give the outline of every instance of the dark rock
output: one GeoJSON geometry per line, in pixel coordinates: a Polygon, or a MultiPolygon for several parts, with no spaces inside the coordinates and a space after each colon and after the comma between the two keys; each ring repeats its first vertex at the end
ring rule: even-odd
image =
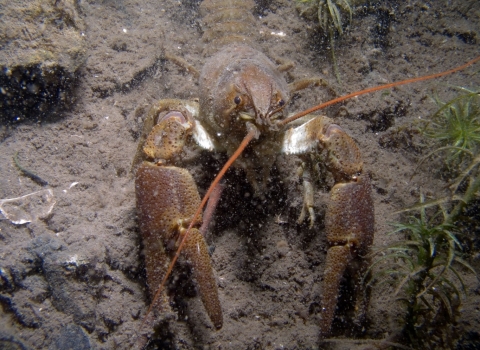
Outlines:
{"type": "Polygon", "coordinates": [[[63,328],[57,338],[53,342],[49,349],[50,350],[88,350],[92,349],[91,343],[89,338],[80,326],[74,325],[68,325],[63,328]]]}
{"type": "Polygon", "coordinates": [[[59,107],[68,105],[72,99],[72,89],[75,78],[75,73],[86,57],[85,42],[83,35],[84,24],[80,18],[78,5],[76,1],[63,0],[59,1],[35,0],[21,3],[15,2],[4,2],[2,10],[2,20],[0,24],[0,80],[0,122],[22,121],[26,119],[41,120],[51,116],[59,107]]]}
{"type": "Polygon", "coordinates": [[[19,340],[14,337],[14,336],[9,334],[4,331],[0,330],[0,349],[3,350],[29,350],[30,348],[28,347],[19,340]]]}
{"type": "Polygon", "coordinates": [[[97,304],[96,293],[103,283],[103,279],[105,274],[104,267],[104,257],[100,251],[92,247],[88,251],[92,254],[87,257],[65,249],[63,245],[55,237],[43,236],[34,240],[32,244],[33,250],[42,261],[42,269],[50,290],[52,303],[57,310],[73,316],[74,322],[82,326],[89,331],[93,331],[95,327],[95,309],[97,304]]]}

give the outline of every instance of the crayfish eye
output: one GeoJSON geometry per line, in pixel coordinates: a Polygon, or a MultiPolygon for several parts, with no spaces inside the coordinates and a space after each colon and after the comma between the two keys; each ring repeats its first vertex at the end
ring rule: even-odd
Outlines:
{"type": "Polygon", "coordinates": [[[278,102],[278,104],[281,108],[282,107],[285,105],[285,101],[282,99],[281,98],[278,102]]]}
{"type": "Polygon", "coordinates": [[[235,96],[234,101],[235,104],[239,105],[241,102],[241,97],[239,96],[235,96]]]}

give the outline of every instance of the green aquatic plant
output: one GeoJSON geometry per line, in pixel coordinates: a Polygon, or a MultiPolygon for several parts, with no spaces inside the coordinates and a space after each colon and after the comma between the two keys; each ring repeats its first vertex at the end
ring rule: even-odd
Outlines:
{"type": "Polygon", "coordinates": [[[480,94],[480,90],[471,90],[464,88],[458,88],[462,94],[445,103],[436,96],[435,101],[440,108],[427,122],[422,131],[424,135],[433,140],[432,151],[419,162],[419,166],[434,154],[444,152],[443,160],[453,179],[449,186],[450,194],[445,197],[433,200],[427,205],[446,204],[455,204],[448,215],[447,222],[453,223],[468,204],[480,195],[480,94]]]}
{"type": "Polygon", "coordinates": [[[462,269],[466,269],[476,275],[475,271],[463,257],[461,237],[468,233],[468,214],[465,207],[478,205],[477,199],[480,195],[480,101],[479,92],[460,88],[461,94],[455,98],[445,103],[436,98],[439,109],[427,122],[422,133],[433,141],[433,151],[421,160],[420,165],[434,154],[445,153],[441,159],[454,179],[447,188],[449,192],[447,196],[427,200],[421,194],[419,203],[401,212],[417,212],[402,222],[392,224],[395,228],[390,234],[403,234],[404,238],[376,252],[378,257],[367,271],[373,273],[369,285],[380,282],[395,285],[395,294],[406,306],[402,334],[406,342],[417,348],[453,347],[452,326],[458,313],[462,297],[466,297],[465,285],[462,279],[462,269]]]}
{"type": "Polygon", "coordinates": [[[341,35],[343,34],[343,25],[341,12],[348,15],[349,19],[348,23],[352,22],[352,9],[349,0],[318,0],[318,15],[319,23],[321,28],[326,31],[335,30],[341,35]]]}
{"type": "Polygon", "coordinates": [[[434,152],[445,151],[447,155],[446,159],[447,163],[451,168],[460,167],[465,160],[472,157],[479,152],[480,144],[480,91],[474,91],[463,88],[458,88],[464,93],[447,102],[443,102],[437,97],[434,98],[436,103],[440,107],[436,113],[431,117],[423,131],[426,136],[433,140],[437,146],[434,152]]]}
{"type": "Polygon", "coordinates": [[[320,27],[327,37],[330,43],[330,48],[334,72],[338,82],[341,82],[335,51],[335,37],[340,36],[344,34],[344,27],[346,23],[351,23],[353,12],[350,0],[297,0],[298,3],[306,5],[306,9],[301,11],[301,15],[305,12],[312,11],[312,9],[316,10],[318,20],[320,27]],[[345,17],[347,17],[348,21],[345,21],[345,17]]]}
{"type": "Polygon", "coordinates": [[[458,227],[451,222],[450,215],[441,205],[427,209],[430,206],[421,195],[420,203],[415,207],[407,210],[418,210],[418,214],[409,216],[405,223],[396,223],[392,225],[396,228],[389,234],[403,234],[404,238],[375,253],[381,256],[370,266],[369,273],[374,267],[378,267],[368,285],[375,283],[391,283],[395,289],[394,295],[405,305],[404,324],[402,332],[405,341],[417,348],[452,347],[448,342],[453,339],[450,333],[451,329],[445,326],[454,323],[460,307],[462,297],[466,297],[466,291],[461,269],[467,269],[475,274],[474,270],[462,257],[462,245],[456,236],[458,227]]]}

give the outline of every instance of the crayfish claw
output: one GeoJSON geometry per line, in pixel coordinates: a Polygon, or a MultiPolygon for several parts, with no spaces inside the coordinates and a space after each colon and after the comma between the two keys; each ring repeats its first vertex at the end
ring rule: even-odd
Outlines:
{"type": "Polygon", "coordinates": [[[222,328],[223,324],[223,317],[218,295],[217,285],[211,264],[208,249],[203,236],[197,229],[192,229],[190,232],[183,251],[193,267],[193,273],[198,286],[202,301],[209,316],[216,329],[222,328]]]}

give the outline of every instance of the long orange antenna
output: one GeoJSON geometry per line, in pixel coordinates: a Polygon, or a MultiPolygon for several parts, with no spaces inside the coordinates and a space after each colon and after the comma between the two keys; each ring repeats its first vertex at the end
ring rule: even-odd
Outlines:
{"type": "Polygon", "coordinates": [[[252,129],[245,137],[235,152],[228,160],[211,184],[208,190],[204,196],[187,229],[182,239],[174,257],[171,262],[163,279],[155,294],[155,295],[141,325],[142,328],[153,307],[160,296],[160,294],[164,287],[168,278],[169,277],[185,243],[189,233],[204,206],[217,185],[223,177],[226,172],[234,162],[241,154],[253,138],[257,135],[257,129],[252,129]]]}
{"type": "Polygon", "coordinates": [[[206,233],[210,225],[214,213],[220,199],[225,186],[222,184],[217,184],[217,185],[212,192],[210,196],[206,205],[205,211],[203,213],[203,221],[202,225],[199,230],[202,235],[206,238],[206,233]]]}
{"type": "Polygon", "coordinates": [[[318,105],[304,111],[296,114],[279,122],[279,125],[285,125],[308,114],[327,107],[338,103],[350,98],[394,87],[417,82],[422,81],[428,80],[440,77],[454,73],[464,69],[472,65],[480,60],[480,56],[462,65],[452,69],[442,72],[426,76],[408,79],[378,86],[355,92],[348,94],[318,105]]]}

